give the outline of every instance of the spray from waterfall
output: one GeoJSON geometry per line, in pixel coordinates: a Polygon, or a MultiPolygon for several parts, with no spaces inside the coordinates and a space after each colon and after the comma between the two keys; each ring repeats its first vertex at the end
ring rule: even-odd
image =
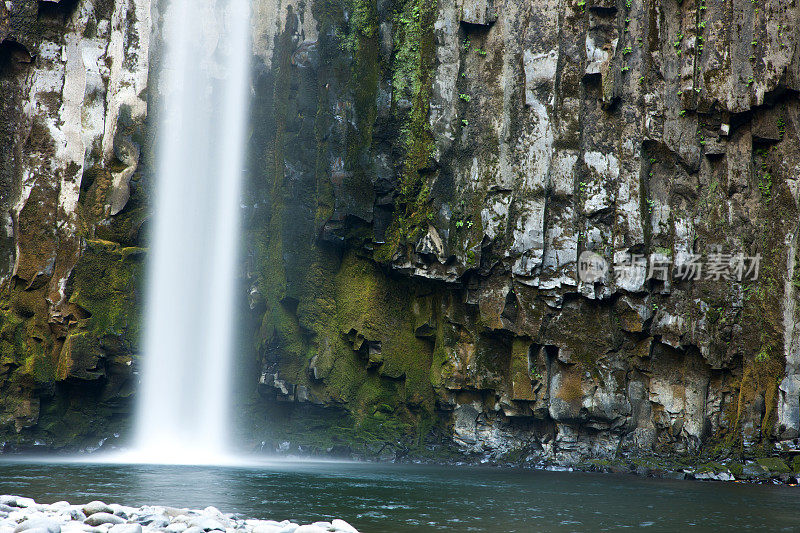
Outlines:
{"type": "Polygon", "coordinates": [[[147,294],[144,348],[133,454],[138,461],[165,463],[219,463],[227,451],[229,434],[236,267],[238,256],[240,198],[249,89],[249,0],[170,0],[165,12],[164,53],[158,89],[162,104],[157,141],[157,172],[147,294]]]}

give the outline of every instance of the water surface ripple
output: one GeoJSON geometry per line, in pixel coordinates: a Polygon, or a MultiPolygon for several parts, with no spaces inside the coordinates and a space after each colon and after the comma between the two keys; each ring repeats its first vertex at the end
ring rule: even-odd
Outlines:
{"type": "Polygon", "coordinates": [[[349,463],[271,463],[256,467],[230,467],[13,462],[0,462],[0,493],[28,496],[46,504],[60,500],[81,503],[96,499],[132,505],[156,504],[197,508],[213,505],[222,510],[257,518],[290,519],[303,523],[339,517],[345,519],[365,533],[450,532],[526,532],[615,531],[621,529],[656,531],[724,531],[739,530],[800,531],[800,489],[781,486],[663,480],[611,475],[485,468],[349,463]]]}

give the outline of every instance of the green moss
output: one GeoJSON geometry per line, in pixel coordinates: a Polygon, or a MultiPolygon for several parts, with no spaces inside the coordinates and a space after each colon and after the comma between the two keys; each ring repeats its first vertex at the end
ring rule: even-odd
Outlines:
{"type": "Polygon", "coordinates": [[[429,121],[435,53],[434,25],[439,4],[423,0],[404,0],[395,14],[393,39],[395,44],[392,77],[392,105],[396,116],[401,125],[399,142],[404,151],[404,156],[394,216],[387,232],[386,243],[376,249],[375,258],[380,261],[390,260],[399,246],[405,243],[415,243],[426,231],[428,222],[433,215],[430,199],[429,181],[435,172],[434,156],[435,144],[429,121]],[[410,110],[405,109],[405,101],[411,104],[410,110]]]}
{"type": "Polygon", "coordinates": [[[781,459],[777,457],[767,457],[765,458],[760,458],[756,459],[756,463],[763,468],[772,474],[785,474],[792,473],[792,469],[781,459]]]}
{"type": "MultiPolygon", "coordinates": [[[[746,351],[736,402],[726,412],[728,423],[732,430],[727,436],[727,441],[732,447],[742,448],[742,420],[747,406],[759,399],[763,400],[765,409],[758,434],[748,436],[761,439],[764,444],[774,435],[777,418],[778,387],[785,373],[785,356],[782,344],[784,321],[781,306],[774,303],[784,299],[784,288],[787,274],[785,244],[783,237],[793,227],[797,212],[794,202],[780,176],[776,175],[771,181],[769,202],[762,202],[759,207],[761,221],[748,255],[760,254],[760,266],[758,280],[744,280],[745,301],[742,322],[752,325],[745,330],[742,341],[746,351]]],[[[754,166],[769,172],[774,159],[781,155],[759,149],[754,156],[754,166]]]]}
{"type": "Polygon", "coordinates": [[[124,340],[131,349],[137,346],[139,337],[143,257],[144,249],[132,247],[124,248],[115,243],[95,240],[87,240],[85,250],[75,267],[71,284],[72,294],[69,301],[89,313],[89,317],[82,319],[82,326],[99,337],[108,335],[118,337],[124,340]]]}

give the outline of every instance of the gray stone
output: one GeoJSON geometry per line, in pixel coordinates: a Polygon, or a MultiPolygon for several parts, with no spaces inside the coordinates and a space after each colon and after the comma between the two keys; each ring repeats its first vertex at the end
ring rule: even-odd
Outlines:
{"type": "Polygon", "coordinates": [[[132,524],[127,523],[123,524],[117,524],[111,527],[108,533],[142,533],[142,526],[138,524],[132,524]]]}
{"type": "Polygon", "coordinates": [[[17,526],[14,530],[14,533],[26,532],[34,530],[41,530],[50,533],[61,533],[61,525],[52,520],[41,518],[33,518],[24,521],[17,526]]]}
{"type": "Polygon", "coordinates": [[[101,501],[92,501],[85,505],[82,509],[83,512],[87,517],[97,513],[101,513],[114,514],[113,508],[101,501]]]}
{"type": "Polygon", "coordinates": [[[148,514],[137,518],[136,521],[137,523],[157,529],[165,528],[170,524],[169,519],[163,516],[159,515],[152,514],[148,514]]]}
{"type": "Polygon", "coordinates": [[[336,531],[343,533],[358,533],[357,529],[351,525],[347,522],[341,519],[335,519],[331,521],[331,524],[336,531]]]}
{"type": "Polygon", "coordinates": [[[217,530],[225,531],[225,525],[220,522],[220,521],[213,518],[205,517],[200,517],[192,519],[189,523],[189,526],[194,527],[200,528],[204,531],[208,531],[217,530]]]}
{"type": "Polygon", "coordinates": [[[284,526],[277,523],[273,524],[262,523],[253,527],[251,533],[277,533],[282,530],[284,526]]]}
{"type": "Polygon", "coordinates": [[[122,524],[126,521],[122,518],[109,513],[103,512],[99,512],[93,514],[85,519],[83,523],[93,526],[99,526],[103,524],[122,524]]]}
{"type": "Polygon", "coordinates": [[[326,533],[330,530],[328,528],[324,528],[316,525],[302,525],[294,529],[294,533],[326,533]]]}

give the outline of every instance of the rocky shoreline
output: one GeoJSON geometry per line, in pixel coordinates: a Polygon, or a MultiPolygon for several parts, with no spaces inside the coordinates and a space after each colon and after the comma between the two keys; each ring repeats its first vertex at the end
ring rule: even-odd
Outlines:
{"type": "MultiPolygon", "coordinates": [[[[592,459],[574,464],[562,464],[545,461],[508,462],[492,460],[456,461],[451,464],[456,466],[467,465],[483,465],[507,468],[571,472],[590,472],[608,474],[618,474],[665,479],[705,481],[718,481],[761,484],[782,484],[790,486],[800,485],[800,460],[788,462],[779,457],[760,457],[742,462],[730,461],[711,461],[681,462],[677,459],[649,456],[643,457],[604,459],[592,459]]],[[[409,462],[428,462],[426,461],[405,461],[409,462]]]]}
{"type": "Polygon", "coordinates": [[[367,456],[341,450],[329,450],[325,453],[309,453],[301,448],[290,454],[276,448],[276,454],[281,457],[303,459],[322,457],[350,460],[363,462],[460,466],[486,466],[490,467],[572,472],[572,471],[631,475],[664,479],[733,482],[743,483],[800,485],[800,448],[795,444],[788,448],[785,446],[774,454],[748,455],[739,459],[728,457],[697,455],[676,456],[646,455],[625,455],[613,458],[595,457],[572,462],[559,462],[545,459],[539,455],[511,454],[499,457],[489,454],[442,453],[436,457],[409,454],[400,456],[367,456]]]}
{"type": "Polygon", "coordinates": [[[335,519],[330,522],[322,521],[304,525],[285,520],[280,522],[271,520],[249,519],[220,511],[214,507],[197,510],[154,505],[135,507],[94,501],[83,505],[73,505],[65,501],[42,505],[27,497],[5,495],[0,497],[0,533],[329,533],[358,533],[357,529],[343,520],[335,519]]]}

